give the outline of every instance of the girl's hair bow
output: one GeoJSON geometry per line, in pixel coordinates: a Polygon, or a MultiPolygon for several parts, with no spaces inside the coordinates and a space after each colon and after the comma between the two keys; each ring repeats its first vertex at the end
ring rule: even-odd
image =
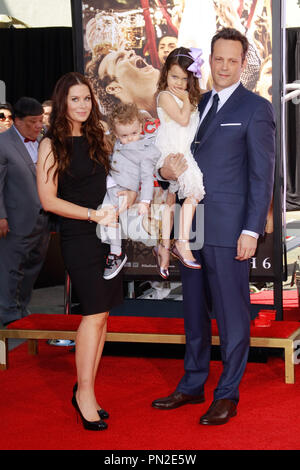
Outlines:
{"type": "Polygon", "coordinates": [[[201,71],[201,67],[205,61],[201,58],[202,54],[202,50],[197,48],[190,48],[190,54],[191,58],[195,61],[186,69],[191,72],[192,72],[195,77],[200,78],[202,77],[201,71]]]}

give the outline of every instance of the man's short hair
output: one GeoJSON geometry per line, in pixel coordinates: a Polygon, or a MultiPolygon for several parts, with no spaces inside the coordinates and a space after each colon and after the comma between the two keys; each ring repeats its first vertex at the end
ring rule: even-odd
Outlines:
{"type": "Polygon", "coordinates": [[[28,97],[21,97],[14,106],[14,116],[21,119],[26,117],[27,116],[38,116],[42,115],[44,111],[42,105],[36,99],[28,97]]]}
{"type": "Polygon", "coordinates": [[[237,30],[233,28],[224,28],[218,32],[212,39],[211,44],[211,55],[213,55],[214,47],[215,42],[220,39],[238,41],[242,44],[243,51],[242,56],[242,61],[243,63],[245,59],[248,51],[249,45],[248,39],[242,33],[237,30]]]}

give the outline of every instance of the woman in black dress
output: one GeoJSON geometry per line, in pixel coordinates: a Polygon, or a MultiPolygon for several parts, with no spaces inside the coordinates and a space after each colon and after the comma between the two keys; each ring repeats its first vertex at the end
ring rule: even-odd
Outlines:
{"type": "Polygon", "coordinates": [[[123,299],[121,275],[109,281],[105,281],[102,276],[108,248],[96,236],[96,223],[115,226],[117,219],[117,211],[112,207],[97,210],[103,200],[106,189],[106,176],[109,170],[109,157],[111,150],[101,125],[98,106],[89,83],[84,76],[73,72],[65,75],[57,82],[53,97],[53,108],[48,132],[40,145],[37,169],[38,190],[44,210],[57,214],[61,217],[61,245],[63,258],[73,286],[83,309],[81,322],[76,337],[76,354],[77,382],[74,387],[72,403],[79,414],[85,429],[98,430],[108,428],[104,420],[109,416],[98,404],[94,391],[94,383],[105,340],[108,313],[111,308],[121,303],[123,299]]]}

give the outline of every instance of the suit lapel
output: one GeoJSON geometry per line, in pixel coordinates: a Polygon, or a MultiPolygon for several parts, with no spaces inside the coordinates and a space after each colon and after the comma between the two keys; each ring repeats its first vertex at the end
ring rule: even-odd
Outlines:
{"type": "Polygon", "coordinates": [[[26,163],[30,168],[35,177],[36,175],[36,168],[32,160],[30,155],[27,150],[25,146],[16,132],[13,127],[9,130],[11,130],[11,136],[12,142],[14,146],[20,155],[26,163]]]}
{"type": "MultiPolygon", "coordinates": [[[[209,126],[197,148],[199,149],[205,142],[208,138],[216,129],[222,121],[224,117],[227,113],[230,113],[232,108],[236,108],[240,99],[242,94],[244,93],[244,89],[243,85],[239,85],[239,87],[235,90],[222,107],[217,113],[214,119],[209,126]]],[[[204,108],[202,111],[203,112],[204,108]]]]}

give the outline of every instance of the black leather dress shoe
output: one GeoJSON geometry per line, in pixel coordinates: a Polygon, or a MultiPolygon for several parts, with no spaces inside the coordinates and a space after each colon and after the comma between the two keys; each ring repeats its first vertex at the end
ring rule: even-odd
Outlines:
{"type": "Polygon", "coordinates": [[[232,401],[228,399],[222,399],[213,401],[207,412],[200,419],[200,424],[209,425],[219,425],[227,423],[231,417],[234,417],[237,413],[236,408],[237,408],[236,404],[232,401]]]}
{"type": "Polygon", "coordinates": [[[152,402],[152,406],[159,409],[163,409],[167,410],[177,408],[186,404],[197,404],[205,402],[204,394],[198,395],[190,395],[184,394],[180,392],[175,391],[170,395],[166,397],[157,399],[152,402]]]}

